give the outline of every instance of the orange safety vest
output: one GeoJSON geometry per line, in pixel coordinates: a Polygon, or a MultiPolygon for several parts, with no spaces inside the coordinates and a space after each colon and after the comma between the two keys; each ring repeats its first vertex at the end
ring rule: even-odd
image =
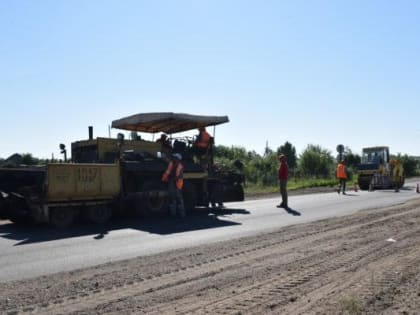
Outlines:
{"type": "Polygon", "coordinates": [[[211,138],[210,134],[208,133],[204,130],[205,131],[200,132],[197,142],[194,144],[198,147],[202,148],[206,148],[209,146],[211,138]]]}
{"type": "Polygon", "coordinates": [[[340,163],[339,163],[337,167],[337,178],[342,179],[347,179],[347,174],[345,169],[345,165],[340,163]]]}
{"type": "Polygon", "coordinates": [[[171,161],[162,177],[162,181],[166,182],[168,181],[170,177],[174,179],[177,189],[182,190],[183,186],[183,173],[184,167],[182,163],[181,162],[177,162],[171,161]]]}

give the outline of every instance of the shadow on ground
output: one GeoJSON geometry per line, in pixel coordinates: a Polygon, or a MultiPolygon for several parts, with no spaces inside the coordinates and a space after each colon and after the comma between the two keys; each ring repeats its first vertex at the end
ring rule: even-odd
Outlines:
{"type": "Polygon", "coordinates": [[[0,237],[19,241],[14,246],[47,241],[92,235],[93,239],[100,240],[105,238],[108,233],[112,231],[126,229],[132,229],[155,234],[165,235],[207,229],[219,228],[229,226],[239,225],[240,223],[228,220],[229,215],[236,214],[248,215],[249,211],[242,209],[217,209],[199,208],[188,214],[185,218],[171,217],[167,214],[162,213],[145,216],[116,217],[106,224],[101,226],[91,224],[84,222],[79,222],[66,229],[56,229],[46,225],[23,225],[11,223],[0,224],[0,237]]]}
{"type": "Polygon", "coordinates": [[[290,208],[285,209],[285,211],[289,214],[293,215],[294,216],[301,216],[301,213],[300,212],[289,207],[290,208]]]}

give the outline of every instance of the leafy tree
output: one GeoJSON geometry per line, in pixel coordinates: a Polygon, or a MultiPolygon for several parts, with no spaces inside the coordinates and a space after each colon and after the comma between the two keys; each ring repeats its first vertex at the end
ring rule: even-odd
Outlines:
{"type": "Polygon", "coordinates": [[[235,159],[243,160],[247,159],[248,154],[245,148],[236,146],[229,147],[221,145],[217,145],[219,146],[215,146],[215,158],[224,158],[230,160],[237,160],[235,159]]]}
{"type": "Polygon", "coordinates": [[[215,162],[218,164],[223,164],[232,167],[235,160],[240,160],[244,165],[243,171],[247,182],[266,185],[274,185],[277,181],[277,168],[278,164],[277,159],[277,154],[269,148],[266,148],[265,154],[262,156],[254,151],[247,151],[241,147],[216,146],[215,151],[215,162]]]}
{"type": "Polygon", "coordinates": [[[397,157],[398,161],[399,159],[402,164],[404,169],[405,176],[409,176],[408,177],[412,176],[416,176],[417,174],[418,161],[414,158],[409,156],[406,154],[402,156],[400,153],[397,157]]]}
{"type": "Polygon", "coordinates": [[[299,169],[303,176],[326,177],[330,176],[334,167],[334,160],[329,150],[325,149],[318,145],[309,144],[301,155],[299,161],[299,169]]]}
{"type": "Polygon", "coordinates": [[[287,140],[284,145],[280,146],[277,150],[277,155],[283,154],[287,157],[287,161],[289,168],[294,169],[295,169],[297,165],[297,161],[296,150],[294,146],[290,143],[287,140]]]}
{"type": "Polygon", "coordinates": [[[260,157],[254,152],[247,152],[244,147],[233,146],[229,147],[227,146],[219,145],[215,147],[214,156],[216,164],[220,165],[224,165],[231,168],[234,168],[234,162],[239,159],[244,165],[243,171],[247,182],[257,183],[258,179],[258,175],[259,176],[254,164],[260,157]],[[253,161],[253,163],[250,162],[253,161]]]}
{"type": "Polygon", "coordinates": [[[273,150],[267,146],[266,147],[264,152],[264,156],[270,155],[273,154],[273,150]]]}
{"type": "Polygon", "coordinates": [[[31,153],[25,153],[23,154],[22,155],[22,159],[21,164],[26,165],[37,165],[39,163],[39,159],[34,157],[33,156],[31,153]]]}
{"type": "Polygon", "coordinates": [[[360,155],[352,153],[352,152],[353,151],[349,150],[346,155],[345,158],[345,162],[346,160],[347,167],[356,169],[359,164],[361,163],[361,159],[360,155]]]}
{"type": "Polygon", "coordinates": [[[260,176],[262,185],[274,185],[277,183],[278,179],[277,175],[278,163],[278,155],[273,151],[271,151],[271,153],[264,156],[262,160],[262,170],[260,176]]]}
{"type": "Polygon", "coordinates": [[[276,172],[277,166],[277,157],[275,153],[272,152],[263,156],[253,155],[253,158],[245,162],[245,176],[248,181],[255,184],[272,185],[277,182],[276,172]]]}

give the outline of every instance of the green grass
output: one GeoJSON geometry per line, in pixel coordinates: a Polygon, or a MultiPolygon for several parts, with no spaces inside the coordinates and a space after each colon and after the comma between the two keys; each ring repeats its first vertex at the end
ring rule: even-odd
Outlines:
{"type": "MultiPolygon", "coordinates": [[[[289,191],[298,189],[314,187],[332,187],[336,186],[338,182],[336,178],[324,179],[317,179],[313,178],[311,179],[290,179],[288,182],[287,187],[289,191]]],[[[260,184],[246,183],[245,186],[245,193],[249,193],[253,194],[258,193],[274,193],[279,191],[279,184],[273,185],[264,185],[260,184]]]]}

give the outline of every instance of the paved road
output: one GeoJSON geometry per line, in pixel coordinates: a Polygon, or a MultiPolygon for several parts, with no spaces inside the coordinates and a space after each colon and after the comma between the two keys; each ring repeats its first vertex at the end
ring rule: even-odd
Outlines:
{"type": "Polygon", "coordinates": [[[227,204],[227,209],[208,214],[204,209],[196,212],[183,220],[162,216],[143,219],[136,218],[120,219],[102,228],[89,225],[78,225],[66,231],[58,231],[44,226],[26,227],[19,227],[7,221],[0,221],[0,281],[18,280],[63,271],[67,271],[109,262],[186,247],[236,238],[272,231],[287,225],[303,223],[330,217],[347,215],[364,209],[401,204],[411,199],[420,197],[415,190],[415,183],[408,183],[399,194],[389,190],[370,192],[363,191],[355,192],[349,191],[347,195],[340,195],[336,193],[314,194],[288,197],[292,210],[287,212],[283,209],[276,208],[280,198],[255,200],[227,204]]]}

